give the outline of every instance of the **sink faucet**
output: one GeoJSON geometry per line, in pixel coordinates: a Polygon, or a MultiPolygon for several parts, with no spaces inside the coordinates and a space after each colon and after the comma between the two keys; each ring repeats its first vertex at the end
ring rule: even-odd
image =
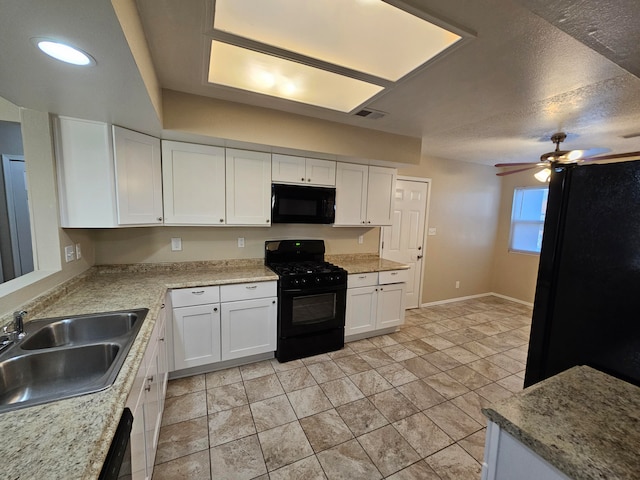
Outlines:
{"type": "Polygon", "coordinates": [[[24,333],[24,321],[23,317],[29,312],[22,310],[14,312],[13,317],[14,331],[18,338],[23,338],[25,334],[24,333]]]}

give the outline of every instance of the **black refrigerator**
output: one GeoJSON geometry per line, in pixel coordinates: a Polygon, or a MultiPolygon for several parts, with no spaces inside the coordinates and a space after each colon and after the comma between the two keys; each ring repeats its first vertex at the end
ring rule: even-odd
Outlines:
{"type": "Polygon", "coordinates": [[[551,177],[534,304],[529,348],[525,378],[525,388],[576,365],[587,365],[640,386],[640,160],[620,163],[564,166],[555,168],[551,177]]]}

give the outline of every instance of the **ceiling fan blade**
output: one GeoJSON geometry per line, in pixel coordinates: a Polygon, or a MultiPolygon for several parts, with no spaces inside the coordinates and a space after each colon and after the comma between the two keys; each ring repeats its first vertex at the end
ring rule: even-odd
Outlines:
{"type": "MultiPolygon", "coordinates": [[[[505,172],[501,172],[496,174],[498,176],[503,176],[521,172],[537,168],[539,166],[536,164],[532,165],[534,166],[529,166],[525,168],[518,169],[505,172]]],[[[522,165],[524,164],[519,164],[522,165]]]]}
{"type": "Polygon", "coordinates": [[[500,163],[493,165],[496,167],[503,167],[522,166],[531,166],[531,165],[535,166],[542,165],[542,163],[540,162],[521,162],[517,163],[500,163]]]}
{"type": "Polygon", "coordinates": [[[635,152],[629,152],[617,154],[604,155],[588,157],[581,159],[584,161],[592,161],[605,160],[620,159],[625,158],[640,157],[640,150],[635,152]]]}

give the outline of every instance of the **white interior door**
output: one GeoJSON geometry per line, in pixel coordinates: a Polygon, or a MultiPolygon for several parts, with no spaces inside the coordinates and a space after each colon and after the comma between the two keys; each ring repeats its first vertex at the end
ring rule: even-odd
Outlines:
{"type": "Polygon", "coordinates": [[[400,180],[396,181],[395,202],[392,227],[382,227],[382,234],[381,257],[410,265],[406,294],[406,308],[416,308],[420,306],[420,295],[422,287],[422,279],[424,247],[425,221],[429,188],[430,184],[426,181],[400,180]]]}

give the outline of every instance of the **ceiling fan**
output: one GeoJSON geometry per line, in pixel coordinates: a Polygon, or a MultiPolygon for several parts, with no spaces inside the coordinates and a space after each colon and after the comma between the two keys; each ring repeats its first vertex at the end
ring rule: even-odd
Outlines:
{"type": "Polygon", "coordinates": [[[556,146],[554,151],[542,154],[538,162],[522,163],[498,163],[494,167],[522,167],[517,169],[500,172],[495,175],[500,176],[504,176],[538,168],[542,168],[542,170],[535,174],[537,179],[544,182],[548,180],[551,172],[551,169],[559,165],[565,165],[604,160],[622,159],[636,157],[640,156],[640,152],[628,152],[619,154],[601,155],[608,149],[596,148],[585,150],[560,150],[560,144],[566,139],[567,135],[563,132],[559,132],[551,135],[551,140],[556,146]]]}

